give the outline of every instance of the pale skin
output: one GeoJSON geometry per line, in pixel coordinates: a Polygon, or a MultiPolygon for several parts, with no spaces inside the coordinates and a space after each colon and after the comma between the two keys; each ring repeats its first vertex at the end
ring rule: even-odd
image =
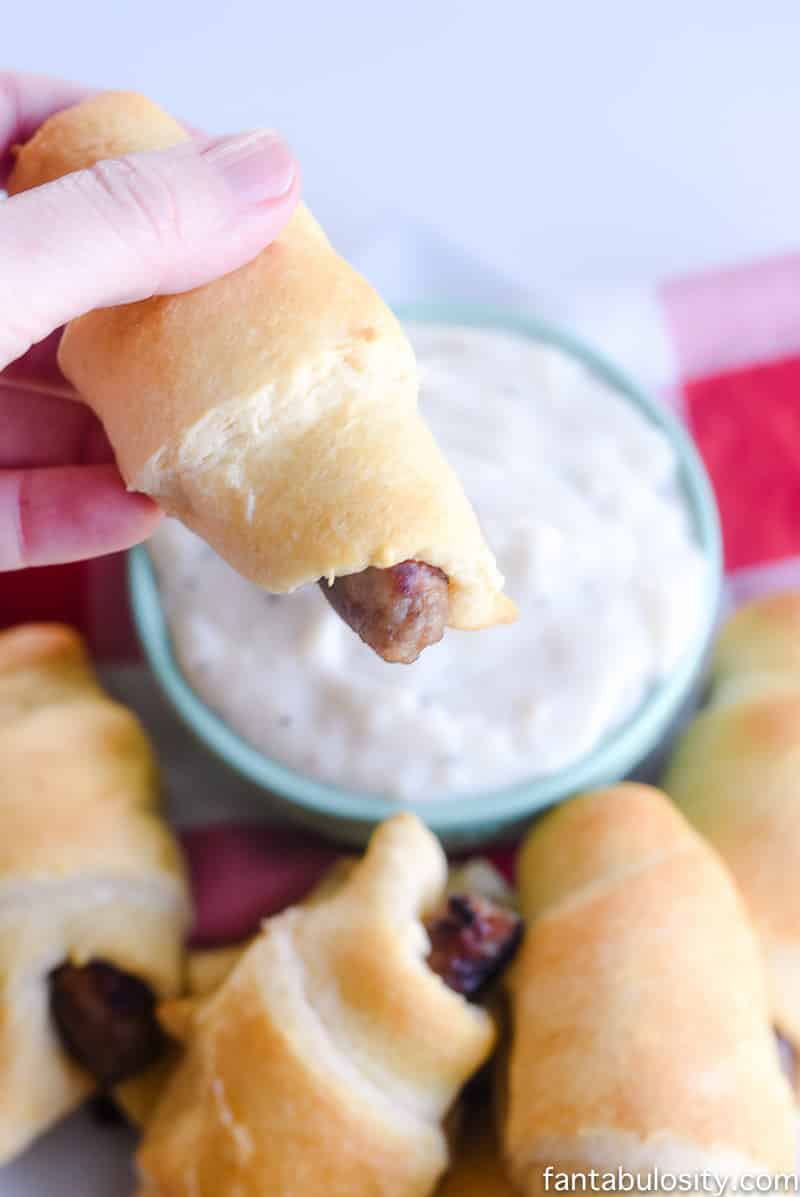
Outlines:
{"type": "MultiPolygon", "coordinates": [[[[0,201],[0,571],[85,559],[122,549],[148,538],[160,519],[159,509],[145,496],[127,492],[115,465],[112,450],[95,416],[77,400],[57,366],[56,351],[63,324],[93,309],[187,290],[223,275],[251,260],[278,235],[299,199],[299,172],[289,149],[275,133],[257,132],[213,140],[200,134],[176,149],[134,155],[0,201]]],[[[37,76],[0,72],[0,189],[13,166],[12,147],[30,137],[48,116],[80,100],[88,92],[77,85],[37,76]]]]}

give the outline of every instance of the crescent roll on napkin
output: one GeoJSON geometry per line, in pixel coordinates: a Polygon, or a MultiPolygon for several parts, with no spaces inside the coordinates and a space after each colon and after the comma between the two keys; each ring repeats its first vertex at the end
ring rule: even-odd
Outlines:
{"type": "Polygon", "coordinates": [[[449,1160],[443,1121],[464,1084],[488,1057],[495,1040],[494,1023],[483,1008],[468,1003],[432,967],[437,948],[422,919],[445,900],[446,862],[438,842],[413,815],[399,815],[378,828],[361,862],[341,873],[341,883],[314,899],[270,919],[218,989],[183,1018],[184,1053],[146,1129],[138,1161],[146,1197],[212,1197],[237,1191],[250,1197],[375,1197],[424,1197],[432,1193],[449,1160]]]}
{"type": "MultiPolygon", "coordinates": [[[[102,420],[129,488],[144,492],[202,536],[242,574],[270,591],[285,592],[321,578],[335,608],[385,659],[409,661],[441,635],[445,625],[472,630],[515,618],[515,607],[502,593],[502,579],[470,505],[418,409],[414,353],[397,320],[367,282],[337,256],[309,211],[300,206],[279,238],[247,266],[190,293],[95,312],[68,325],[58,357],[63,371],[102,420]]],[[[8,186],[12,194],[111,157],[172,145],[188,138],[181,126],[153,103],[136,93],[106,93],[53,116],[19,152],[8,186]]]]}
{"type": "Polygon", "coordinates": [[[661,792],[639,785],[623,785],[575,798],[544,818],[530,833],[517,864],[520,904],[529,927],[510,977],[512,1028],[504,1145],[513,1179],[522,1194],[539,1194],[547,1188],[546,1168],[570,1172],[625,1169],[642,1174],[710,1171],[720,1176],[793,1171],[795,1149],[792,1095],[779,1067],[758,949],[746,912],[724,865],[661,792]]]}
{"type": "Polygon", "coordinates": [[[0,634],[0,769],[3,781],[0,797],[0,1157],[4,1162],[98,1087],[107,1087],[150,1066],[165,1044],[155,1016],[155,1001],[177,993],[182,983],[183,939],[190,911],[179,849],[158,814],[156,769],[147,738],[134,716],[101,691],[77,633],[58,625],[26,625],[0,634]]]}
{"type": "Polygon", "coordinates": [[[664,777],[663,786],[701,833],[711,841],[730,867],[755,923],[766,962],[774,1022],[797,1051],[800,1047],[800,776],[800,593],[790,593],[759,600],[741,608],[725,625],[715,649],[709,705],[694,720],[678,745],[664,777]]]}

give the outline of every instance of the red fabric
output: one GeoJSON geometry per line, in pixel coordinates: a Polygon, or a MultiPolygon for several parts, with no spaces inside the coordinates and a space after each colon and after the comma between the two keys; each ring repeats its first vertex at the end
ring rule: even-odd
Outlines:
{"type": "Polygon", "coordinates": [[[800,554],[800,356],[689,381],[684,387],[689,426],[700,449],[713,482],[721,513],[727,572],[800,554]]]}
{"type": "Polygon", "coordinates": [[[87,563],[75,563],[69,565],[45,567],[0,574],[0,629],[29,621],[60,621],[76,626],[85,634],[88,630],[87,591],[87,563]]]}
{"type": "Polygon", "coordinates": [[[133,623],[128,597],[125,562],[127,554],[117,553],[87,563],[86,632],[91,648],[97,658],[118,663],[128,663],[141,660],[142,654],[133,623]]]}
{"type": "Polygon", "coordinates": [[[222,824],[184,831],[181,838],[189,866],[191,886],[195,901],[195,924],[192,940],[198,946],[239,940],[254,932],[262,919],[303,898],[338,857],[340,851],[313,835],[288,828],[222,824]]]}
{"type": "Polygon", "coordinates": [[[0,628],[31,621],[58,621],[76,627],[86,639],[93,654],[98,660],[124,663],[141,660],[141,652],[134,629],[127,595],[124,552],[89,561],[0,574],[0,628]]]}

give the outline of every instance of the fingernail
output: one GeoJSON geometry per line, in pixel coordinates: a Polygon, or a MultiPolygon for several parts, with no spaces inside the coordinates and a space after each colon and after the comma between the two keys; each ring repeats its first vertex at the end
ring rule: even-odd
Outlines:
{"type": "Polygon", "coordinates": [[[251,205],[282,198],[290,191],[295,175],[295,163],[290,149],[277,133],[267,130],[257,130],[222,138],[215,141],[203,151],[203,155],[224,178],[242,204],[251,205]]]}

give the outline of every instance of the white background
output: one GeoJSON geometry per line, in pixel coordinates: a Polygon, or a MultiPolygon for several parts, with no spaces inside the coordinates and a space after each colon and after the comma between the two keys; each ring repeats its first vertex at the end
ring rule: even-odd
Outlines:
{"type": "Polygon", "coordinates": [[[218,133],[265,123],[285,131],[303,163],[308,198],[336,241],[348,250],[389,217],[423,221],[537,288],[575,279],[643,279],[797,246],[800,205],[800,7],[795,0],[670,0],[550,0],[242,0],[1,0],[0,37],[6,64],[69,75],[95,84],[140,87],[183,116],[218,133]]]}
{"type": "MultiPolygon", "coordinates": [[[[800,207],[800,4],[795,0],[603,0],[395,0],[286,0],[281,6],[266,0],[72,0],[0,0],[0,36],[5,66],[57,73],[98,85],[139,87],[193,123],[217,133],[266,124],[283,130],[301,157],[308,199],[340,249],[357,254],[382,235],[397,238],[397,257],[412,254],[424,227],[540,295],[598,284],[640,284],[672,274],[798,248],[800,207]]],[[[128,1187],[123,1135],[89,1135],[71,1122],[0,1177],[0,1197],[123,1196],[128,1187]]]]}

